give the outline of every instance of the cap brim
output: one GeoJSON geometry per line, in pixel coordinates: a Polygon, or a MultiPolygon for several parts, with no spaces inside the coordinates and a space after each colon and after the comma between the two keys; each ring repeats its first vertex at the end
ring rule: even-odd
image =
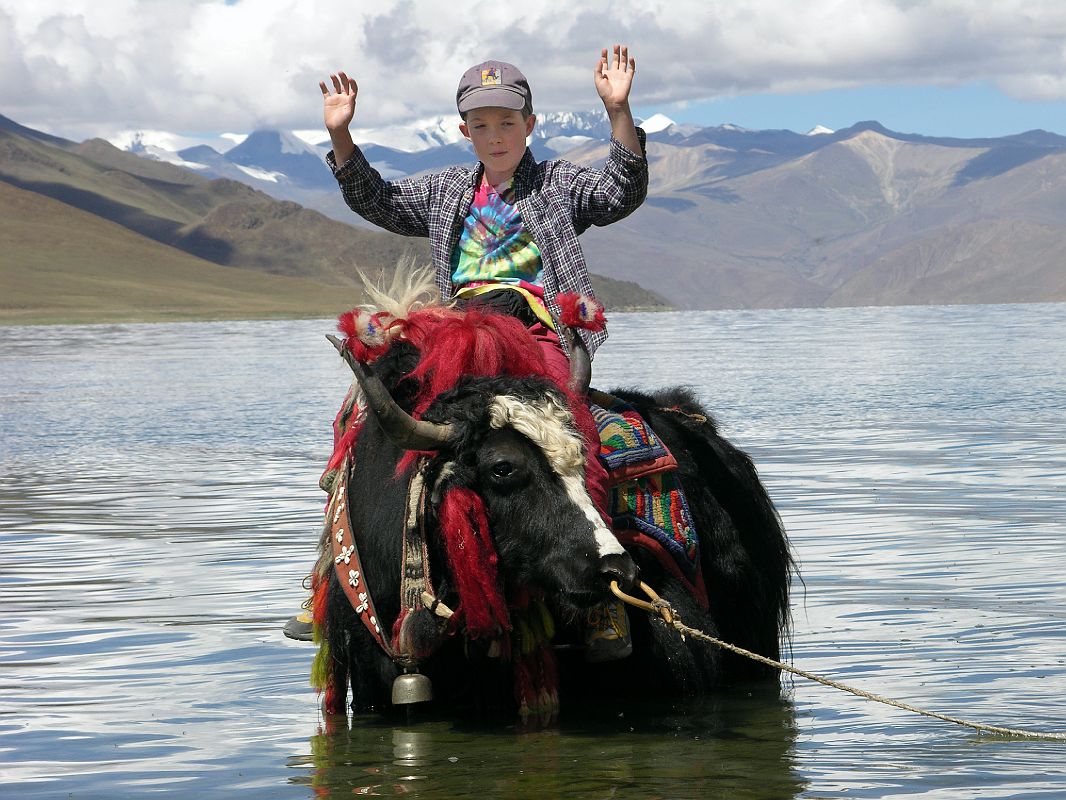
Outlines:
{"type": "Polygon", "coordinates": [[[522,93],[506,87],[498,86],[489,86],[472,89],[458,104],[458,109],[461,114],[478,108],[499,107],[514,110],[522,110],[526,104],[526,98],[522,93]]]}

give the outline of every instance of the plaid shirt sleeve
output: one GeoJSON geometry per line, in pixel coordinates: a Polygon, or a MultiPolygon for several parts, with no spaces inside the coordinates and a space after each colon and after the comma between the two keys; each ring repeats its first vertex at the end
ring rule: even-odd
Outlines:
{"type": "Polygon", "coordinates": [[[628,215],[642,204],[647,194],[648,184],[648,164],[646,154],[646,133],[638,127],[637,132],[641,148],[640,154],[634,153],[616,139],[612,137],[607,161],[601,170],[579,166],[572,180],[570,191],[573,221],[578,232],[582,232],[592,225],[603,226],[614,222],[628,215]]]}
{"type": "Polygon", "coordinates": [[[429,236],[433,175],[390,182],[383,179],[378,171],[371,166],[357,146],[351,157],[342,165],[338,166],[332,151],[327,154],[326,160],[338,181],[344,200],[351,209],[368,221],[389,231],[406,236],[429,236]]]}

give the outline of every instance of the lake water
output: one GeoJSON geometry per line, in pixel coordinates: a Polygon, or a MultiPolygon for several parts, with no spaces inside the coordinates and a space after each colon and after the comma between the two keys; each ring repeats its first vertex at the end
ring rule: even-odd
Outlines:
{"type": "MultiPolygon", "coordinates": [[[[431,718],[398,726],[370,716],[347,726],[326,725],[307,681],[313,648],[283,638],[279,627],[304,598],[299,582],[311,563],[323,498],[316,481],[330,448],[329,425],[351,374],[322,337],[333,326],[323,321],[0,328],[0,796],[15,798],[233,797],[302,798],[371,794],[427,797],[1066,798],[1066,743],[1000,739],[872,703],[801,679],[782,679],[780,691],[728,693],[672,706],[566,708],[556,728],[537,732],[431,718]]],[[[794,665],[943,713],[1005,726],[1066,732],[1066,304],[969,307],[763,311],[614,316],[611,339],[596,361],[596,386],[690,384],[713,409],[727,435],[752,454],[789,531],[804,582],[794,588],[794,665]]]]}

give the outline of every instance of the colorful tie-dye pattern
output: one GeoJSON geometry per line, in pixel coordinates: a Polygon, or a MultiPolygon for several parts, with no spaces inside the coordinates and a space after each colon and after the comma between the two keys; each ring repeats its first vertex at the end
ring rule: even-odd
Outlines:
{"type": "Polygon", "coordinates": [[[461,236],[452,258],[452,281],[456,288],[474,282],[493,282],[515,284],[522,280],[542,287],[542,265],[540,251],[523,224],[520,214],[513,204],[513,179],[494,188],[483,180],[476,193],[464,223],[461,236]]]}

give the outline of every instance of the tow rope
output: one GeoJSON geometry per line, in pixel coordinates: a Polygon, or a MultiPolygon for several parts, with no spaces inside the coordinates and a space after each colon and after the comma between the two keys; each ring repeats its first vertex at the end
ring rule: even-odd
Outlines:
{"type": "Polygon", "coordinates": [[[872,693],[805,671],[726,642],[682,623],[677,611],[645,583],[639,583],[640,589],[650,598],[650,602],[624,593],[616,581],[611,581],[610,588],[612,593],[625,603],[645,610],[679,632],[682,639],[687,635],[780,670],[860,697],[914,713],[971,728],[981,732],[1004,736],[1061,741],[1066,741],[1066,733],[1032,731],[991,725],[966,720],[917,707],[897,700],[872,693]]]}

